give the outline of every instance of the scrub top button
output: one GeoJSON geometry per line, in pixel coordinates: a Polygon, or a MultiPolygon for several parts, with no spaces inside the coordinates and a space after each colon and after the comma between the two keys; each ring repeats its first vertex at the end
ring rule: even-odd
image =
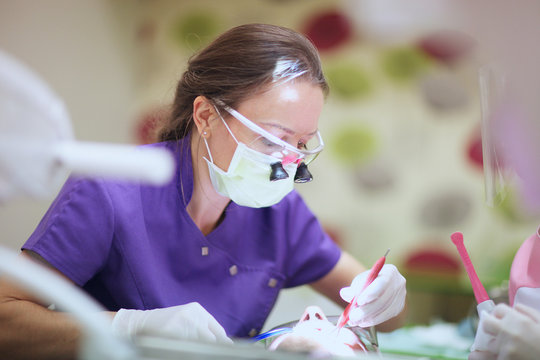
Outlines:
{"type": "Polygon", "coordinates": [[[267,285],[272,288],[276,287],[278,280],[274,278],[270,278],[270,280],[269,280],[267,285]]]}
{"type": "Polygon", "coordinates": [[[229,269],[230,275],[233,276],[237,274],[238,273],[238,269],[236,265],[232,265],[229,269]]]}
{"type": "Polygon", "coordinates": [[[257,330],[254,328],[252,328],[249,333],[249,336],[252,337],[256,336],[257,334],[257,330]]]}
{"type": "Polygon", "coordinates": [[[207,256],[209,252],[209,248],[205,246],[201,248],[201,252],[202,256],[207,256]]]}

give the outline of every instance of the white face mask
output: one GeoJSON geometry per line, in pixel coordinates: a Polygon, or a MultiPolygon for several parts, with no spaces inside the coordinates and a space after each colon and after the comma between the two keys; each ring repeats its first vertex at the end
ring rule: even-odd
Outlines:
{"type": "Polygon", "coordinates": [[[225,122],[224,122],[229,132],[237,143],[237,147],[231,160],[228,171],[224,171],[214,164],[212,156],[206,138],[204,140],[211,160],[204,158],[207,162],[211,181],[216,191],[220,194],[229,198],[238,205],[255,208],[266,207],[276,204],[284,198],[287,194],[293,190],[294,184],[294,177],[298,166],[294,162],[283,166],[284,170],[289,174],[288,178],[275,181],[270,181],[271,163],[281,162],[278,158],[258,152],[237,141],[225,122]]]}

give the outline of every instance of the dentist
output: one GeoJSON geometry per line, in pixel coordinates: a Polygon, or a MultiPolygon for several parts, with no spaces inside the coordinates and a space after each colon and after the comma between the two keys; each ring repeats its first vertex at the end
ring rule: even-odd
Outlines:
{"type": "MultiPolygon", "coordinates": [[[[176,158],[177,174],[170,184],[160,187],[132,183],[74,178],[69,179],[23,248],[23,254],[53,268],[79,286],[110,310],[113,329],[119,334],[129,336],[141,333],[205,341],[231,342],[230,337],[252,337],[260,331],[281,289],[306,284],[344,306],[348,303],[339,296],[341,288],[347,288],[347,301],[361,289],[367,273],[363,265],[338,247],[329,237],[293,187],[312,178],[308,167],[324,147],[318,121],[328,89],[316,48],[302,35],[284,27],[250,23],[229,30],[189,60],[188,67],[179,81],[169,121],[161,132],[161,142],[147,146],[167,148],[176,158]]],[[[0,287],[0,352],[12,358],[74,358],[80,331],[67,314],[50,310],[43,304],[17,289],[16,284],[3,283],[0,287]]],[[[394,265],[386,264],[376,279],[357,300],[349,323],[364,326],[376,325],[382,331],[395,329],[403,323],[406,301],[405,280],[394,265]]]]}

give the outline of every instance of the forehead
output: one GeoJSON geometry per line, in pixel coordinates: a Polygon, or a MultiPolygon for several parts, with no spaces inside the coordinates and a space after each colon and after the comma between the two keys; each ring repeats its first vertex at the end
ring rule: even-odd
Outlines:
{"type": "Polygon", "coordinates": [[[308,134],[317,130],[319,117],[321,112],[324,101],[323,91],[319,86],[307,81],[293,81],[276,85],[271,85],[263,91],[249,98],[238,105],[237,111],[253,121],[264,124],[273,124],[285,128],[290,129],[299,134],[308,134]]]}

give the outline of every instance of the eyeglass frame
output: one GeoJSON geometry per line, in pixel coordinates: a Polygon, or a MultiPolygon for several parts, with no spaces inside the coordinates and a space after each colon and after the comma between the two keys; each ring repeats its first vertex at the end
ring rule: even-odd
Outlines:
{"type": "MultiPolygon", "coordinates": [[[[325,145],[319,130],[317,130],[315,136],[317,136],[320,145],[313,150],[302,150],[297,148],[267,131],[234,109],[230,107],[220,100],[214,99],[213,101],[219,106],[226,110],[227,112],[244,125],[256,133],[277,144],[290,151],[300,155],[297,159],[303,160],[306,156],[313,155],[313,158],[308,162],[311,163],[323,149],[325,145]]],[[[217,110],[219,115],[221,116],[218,109],[217,110]]]]}

